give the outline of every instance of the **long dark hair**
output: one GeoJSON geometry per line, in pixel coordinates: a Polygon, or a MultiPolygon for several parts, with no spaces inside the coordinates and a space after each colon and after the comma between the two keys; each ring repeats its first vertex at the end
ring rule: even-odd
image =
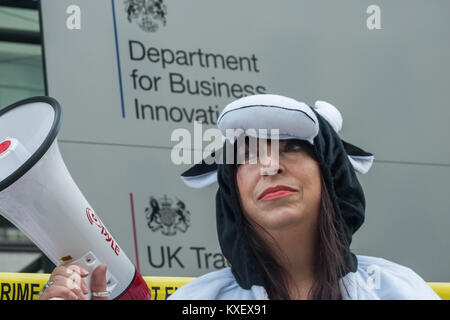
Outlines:
{"type": "MultiPolygon", "coordinates": [[[[310,298],[316,300],[341,300],[342,296],[339,282],[341,275],[350,272],[345,259],[350,249],[342,243],[341,238],[342,229],[340,230],[333,205],[322,175],[321,176],[321,200],[318,221],[318,227],[317,250],[314,269],[315,277],[314,283],[309,293],[310,298]]],[[[249,222],[244,214],[244,232],[255,255],[265,274],[266,282],[265,288],[270,299],[275,299],[290,300],[287,283],[290,281],[289,276],[275,258],[271,252],[267,243],[263,239],[257,229],[269,235],[267,231],[254,222],[249,222]]],[[[317,159],[310,145],[306,142],[304,148],[309,155],[315,159],[317,159]]]]}

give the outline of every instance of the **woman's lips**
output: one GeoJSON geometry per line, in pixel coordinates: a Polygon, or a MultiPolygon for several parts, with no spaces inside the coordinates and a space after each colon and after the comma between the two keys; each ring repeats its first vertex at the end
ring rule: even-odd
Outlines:
{"type": "Polygon", "coordinates": [[[298,192],[299,191],[291,187],[283,185],[278,185],[276,186],[267,188],[267,189],[262,192],[258,198],[258,200],[266,201],[280,198],[285,197],[294,193],[298,192]]]}

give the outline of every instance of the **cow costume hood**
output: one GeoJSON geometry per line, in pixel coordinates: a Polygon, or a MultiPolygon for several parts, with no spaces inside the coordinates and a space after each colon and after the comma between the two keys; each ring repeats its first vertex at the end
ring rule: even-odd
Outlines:
{"type": "MultiPolygon", "coordinates": [[[[317,101],[313,107],[293,99],[277,95],[264,94],[245,97],[231,103],[225,107],[218,119],[218,126],[223,136],[222,155],[226,157],[226,144],[234,142],[225,138],[227,129],[241,129],[247,132],[255,128],[258,138],[274,138],[270,135],[271,129],[278,129],[278,139],[300,139],[306,141],[312,145],[338,220],[338,225],[343,236],[342,243],[349,248],[353,235],[360,227],[364,221],[365,209],[365,197],[355,172],[366,173],[373,163],[373,155],[341,139],[338,134],[342,127],[342,118],[340,112],[332,105],[323,101],[317,101]]],[[[205,159],[182,174],[181,178],[189,187],[200,188],[217,182],[219,187],[216,196],[216,217],[218,236],[222,252],[231,265],[231,271],[242,288],[249,289],[254,285],[265,286],[264,273],[249,245],[243,229],[243,213],[240,203],[236,181],[237,164],[217,163],[205,159]]],[[[357,268],[357,258],[351,251],[346,258],[350,272],[355,272],[357,268]]],[[[217,150],[210,156],[215,157],[217,150]]]]}

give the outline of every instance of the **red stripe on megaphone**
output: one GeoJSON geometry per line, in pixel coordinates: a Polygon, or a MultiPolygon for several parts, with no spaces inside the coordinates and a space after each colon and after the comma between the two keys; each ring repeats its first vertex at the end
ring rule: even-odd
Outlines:
{"type": "Polygon", "coordinates": [[[136,273],[134,278],[132,282],[129,287],[125,290],[123,294],[116,299],[118,300],[150,300],[151,297],[149,289],[147,284],[137,269],[136,273]]]}

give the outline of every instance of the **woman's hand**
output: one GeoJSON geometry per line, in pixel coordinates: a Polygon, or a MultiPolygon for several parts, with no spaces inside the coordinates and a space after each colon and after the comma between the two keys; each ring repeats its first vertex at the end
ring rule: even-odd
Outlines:
{"type": "MultiPolygon", "coordinates": [[[[62,298],[66,300],[86,300],[85,294],[89,293],[88,287],[84,278],[88,276],[88,271],[83,268],[76,265],[60,265],[54,269],[49,280],[53,283],[48,287],[46,288],[39,299],[42,300],[48,300],[54,298],[62,298]]],[[[97,267],[93,272],[91,278],[91,292],[102,292],[106,291],[106,272],[107,266],[103,264],[97,267]]],[[[107,297],[94,297],[93,295],[92,300],[107,300],[107,297]]]]}

